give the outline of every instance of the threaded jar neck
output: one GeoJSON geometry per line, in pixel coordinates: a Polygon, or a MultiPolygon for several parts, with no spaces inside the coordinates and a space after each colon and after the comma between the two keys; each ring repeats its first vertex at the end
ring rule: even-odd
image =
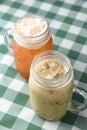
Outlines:
{"type": "Polygon", "coordinates": [[[68,82],[69,79],[73,76],[73,72],[71,64],[68,58],[63,54],[59,52],[50,50],[49,51],[45,51],[36,56],[33,61],[31,66],[30,73],[30,78],[41,86],[54,88],[57,87],[63,86],[64,84],[68,82]],[[39,64],[42,60],[43,61],[46,60],[57,60],[63,64],[63,65],[67,67],[67,71],[62,77],[58,78],[48,79],[44,78],[37,74],[37,72],[35,70],[35,65],[36,67],[38,63],[39,64]]]}
{"type": "MultiPolygon", "coordinates": [[[[35,15],[30,15],[32,14],[28,15],[27,15],[17,20],[17,21],[14,28],[14,38],[17,42],[19,44],[22,46],[27,47],[25,48],[30,48],[34,49],[39,48],[45,44],[50,39],[51,35],[51,34],[48,22],[47,21],[44,17],[39,16],[35,15]],[[38,24],[38,20],[40,22],[44,22],[44,26],[46,26],[45,29],[43,28],[44,30],[42,32],[38,32],[38,34],[36,35],[34,35],[34,31],[35,31],[34,26],[33,28],[34,24],[34,20],[37,20],[37,24],[38,24]],[[27,22],[31,22],[30,25],[31,23],[32,27],[29,26],[27,22]],[[25,35],[24,33],[23,35],[24,31],[26,31],[25,35]],[[31,33],[32,33],[32,37],[30,34],[31,33]],[[29,20],[33,19],[32,20],[32,21],[29,20]],[[29,31],[30,28],[30,32],[29,31]],[[40,20],[41,18],[41,21],[40,20]],[[33,22],[33,25],[32,24],[33,22]],[[29,34],[29,37],[28,35],[29,34]]],[[[35,25],[37,27],[35,27],[37,30],[41,30],[38,28],[40,25],[35,25]]]]}

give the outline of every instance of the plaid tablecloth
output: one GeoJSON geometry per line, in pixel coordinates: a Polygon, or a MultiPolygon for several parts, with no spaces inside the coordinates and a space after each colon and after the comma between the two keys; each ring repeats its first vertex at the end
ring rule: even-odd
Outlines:
{"type": "Polygon", "coordinates": [[[9,27],[13,27],[15,21],[20,17],[26,15],[24,14],[32,13],[40,15],[46,17],[50,25],[52,33],[54,40],[53,45],[54,43],[54,49],[60,51],[65,54],[69,57],[73,66],[75,75],[75,83],[80,87],[84,87],[87,91],[87,1],[85,0],[0,0],[0,130],[87,130],[87,109],[84,111],[77,114],[68,111],[66,115],[61,121],[51,122],[44,120],[36,115],[32,109],[30,103],[29,95],[28,82],[23,78],[20,75],[17,71],[15,66],[14,59],[13,55],[8,50],[6,47],[5,43],[2,36],[3,32],[3,29],[9,27]]]}

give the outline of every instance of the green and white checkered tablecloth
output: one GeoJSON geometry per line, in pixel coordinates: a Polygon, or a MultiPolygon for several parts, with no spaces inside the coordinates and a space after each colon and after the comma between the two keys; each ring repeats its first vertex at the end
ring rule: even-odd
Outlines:
{"type": "Polygon", "coordinates": [[[51,122],[44,120],[36,115],[32,109],[31,106],[29,97],[28,82],[23,78],[20,75],[17,71],[15,66],[14,59],[13,55],[8,50],[3,39],[2,32],[3,34],[3,29],[9,27],[13,27],[15,21],[20,17],[26,15],[24,14],[32,13],[44,16],[46,17],[50,25],[52,33],[54,40],[54,49],[62,52],[67,55],[70,59],[74,69],[75,77],[75,83],[80,87],[84,87],[87,91],[87,1],[85,0],[0,0],[0,130],[87,130],[87,109],[84,111],[77,114],[72,113],[68,111],[66,115],[61,121],[51,122]]]}

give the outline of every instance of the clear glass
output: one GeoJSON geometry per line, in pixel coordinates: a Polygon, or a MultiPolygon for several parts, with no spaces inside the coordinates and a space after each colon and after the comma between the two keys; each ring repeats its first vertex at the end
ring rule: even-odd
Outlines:
{"type": "Polygon", "coordinates": [[[29,72],[31,63],[35,55],[36,55],[42,51],[47,50],[52,50],[52,37],[49,25],[47,21],[44,17],[39,16],[30,14],[30,15],[25,16],[17,20],[15,24],[14,30],[13,30],[10,28],[4,30],[4,39],[7,46],[13,53],[15,58],[15,61],[17,68],[21,75],[27,79],[28,79],[30,74],[29,72]],[[40,18],[45,21],[47,27],[45,31],[42,34],[32,37],[25,36],[19,33],[17,30],[16,26],[17,22],[23,19],[27,18],[31,18],[34,17],[40,18]],[[10,44],[8,40],[9,36],[9,33],[12,37],[13,36],[12,44],[10,44]]]}
{"type": "MultiPolygon", "coordinates": [[[[66,113],[68,109],[76,111],[82,110],[80,109],[71,104],[72,97],[73,93],[73,91],[77,90],[74,85],[74,78],[73,69],[71,65],[70,60],[63,54],[59,52],[55,51],[45,51],[36,56],[33,61],[31,67],[30,72],[29,85],[30,99],[32,107],[38,115],[47,120],[49,120],[53,121],[61,119],[66,113]],[[41,62],[39,61],[48,60],[50,59],[53,60],[55,59],[59,61],[65,66],[66,66],[68,71],[67,72],[65,75],[60,78],[56,78],[50,79],[43,78],[38,75],[35,70],[35,66],[41,62]],[[74,110],[73,107],[74,106],[74,110]]],[[[80,94],[79,91],[78,94],[80,94]]],[[[87,102],[87,99],[86,100],[87,102]]],[[[85,107],[84,108],[85,110],[85,107]]]]}

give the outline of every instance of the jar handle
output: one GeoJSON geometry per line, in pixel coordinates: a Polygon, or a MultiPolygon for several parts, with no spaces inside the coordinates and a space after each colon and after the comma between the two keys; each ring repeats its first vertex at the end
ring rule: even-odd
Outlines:
{"type": "Polygon", "coordinates": [[[73,95],[75,93],[79,95],[80,96],[82,96],[84,100],[83,103],[79,103],[78,101],[72,99],[71,102],[71,104],[69,110],[73,112],[77,112],[85,110],[87,107],[87,92],[84,88],[80,88],[79,86],[79,88],[75,86],[77,85],[74,84],[73,95]]]}
{"type": "Polygon", "coordinates": [[[9,42],[9,38],[11,40],[13,37],[13,30],[10,28],[6,28],[8,29],[4,29],[3,34],[4,40],[6,44],[8,49],[13,53],[12,45],[10,41],[9,42]]]}

